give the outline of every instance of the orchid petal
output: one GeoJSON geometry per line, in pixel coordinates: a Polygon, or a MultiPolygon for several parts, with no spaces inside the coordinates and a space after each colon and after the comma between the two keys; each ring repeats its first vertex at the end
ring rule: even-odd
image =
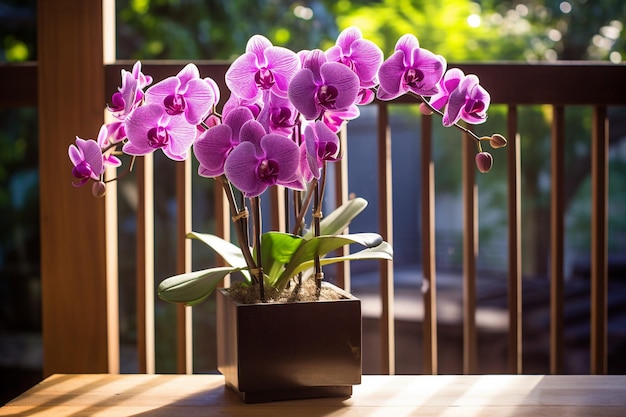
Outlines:
{"type": "Polygon", "coordinates": [[[320,112],[319,107],[316,103],[314,97],[317,87],[314,80],[313,72],[307,68],[302,69],[293,77],[289,87],[289,99],[297,110],[307,119],[314,119],[320,112]]]}

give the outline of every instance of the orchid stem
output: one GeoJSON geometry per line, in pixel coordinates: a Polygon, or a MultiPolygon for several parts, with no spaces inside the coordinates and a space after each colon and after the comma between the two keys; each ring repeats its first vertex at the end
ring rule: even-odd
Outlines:
{"type": "Polygon", "coordinates": [[[248,237],[246,233],[247,226],[245,222],[247,222],[247,210],[244,205],[244,209],[240,211],[237,205],[232,187],[232,186],[226,177],[223,175],[216,178],[222,185],[226,196],[229,203],[232,219],[235,224],[235,228],[239,245],[253,280],[257,278],[253,273],[257,268],[256,264],[250,250],[248,237]]]}
{"type": "Polygon", "coordinates": [[[105,184],[110,182],[117,181],[117,180],[122,178],[131,172],[132,172],[137,157],[133,155],[130,163],[126,170],[116,176],[116,177],[103,181],[105,184]]]}
{"type": "MultiPolygon", "coordinates": [[[[314,190],[315,198],[313,204],[313,218],[314,236],[317,237],[321,235],[321,226],[322,210],[321,203],[325,189],[326,177],[326,164],[325,161],[321,171],[321,181],[316,181],[314,190]]],[[[324,277],[321,265],[320,257],[318,253],[316,253],[314,259],[314,266],[316,290],[316,298],[319,298],[321,291],[321,285],[324,277]]]]}
{"type": "Polygon", "coordinates": [[[261,238],[262,224],[260,202],[260,197],[254,197],[250,199],[252,204],[254,226],[253,230],[254,236],[254,248],[256,253],[257,263],[256,269],[253,271],[256,273],[259,285],[259,289],[260,299],[263,304],[266,300],[264,286],[264,276],[262,264],[261,238]]]}
{"type": "MultiPolygon", "coordinates": [[[[479,151],[483,151],[480,143],[480,137],[473,132],[469,129],[455,122],[453,126],[465,133],[475,140],[478,147],[479,151]]],[[[438,115],[443,118],[444,114],[439,110],[433,107],[427,99],[424,96],[409,92],[409,94],[420,99],[430,110],[438,115]]]]}
{"type": "Polygon", "coordinates": [[[313,178],[308,190],[302,203],[296,217],[292,234],[298,234],[303,228],[303,220],[304,216],[310,205],[313,195],[313,190],[317,185],[318,179],[313,178]]]}

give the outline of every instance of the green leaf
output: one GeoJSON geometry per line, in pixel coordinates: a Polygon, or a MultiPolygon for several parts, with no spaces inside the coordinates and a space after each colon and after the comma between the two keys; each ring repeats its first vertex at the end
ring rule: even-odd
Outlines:
{"type": "Polygon", "coordinates": [[[349,244],[359,244],[368,248],[372,248],[380,245],[383,241],[380,235],[373,233],[359,233],[355,234],[332,236],[319,236],[311,239],[302,244],[294,254],[291,260],[285,267],[285,269],[277,280],[277,286],[281,287],[287,283],[289,279],[310,266],[302,266],[302,265],[314,260],[316,255],[322,257],[330,252],[349,244]]]}
{"type": "Polygon", "coordinates": [[[240,270],[240,268],[234,267],[218,267],[199,271],[173,276],[162,281],[158,287],[158,295],[162,300],[173,303],[183,303],[192,306],[196,305],[205,300],[215,289],[220,282],[229,274],[240,270]]]}
{"type": "Polygon", "coordinates": [[[270,285],[274,283],[282,271],[285,264],[289,263],[293,255],[304,241],[301,237],[292,234],[277,232],[267,232],[262,235],[261,249],[262,251],[262,264],[264,272],[268,277],[270,285]]]}
{"type": "Polygon", "coordinates": [[[230,266],[237,267],[245,267],[247,266],[241,249],[232,243],[212,234],[206,234],[194,232],[187,233],[187,238],[191,238],[199,240],[209,246],[223,258],[230,266]]]}
{"type": "MultiPolygon", "coordinates": [[[[353,219],[367,207],[368,203],[365,199],[359,197],[352,199],[334,210],[328,215],[323,217],[320,223],[320,235],[337,235],[343,232],[353,219]]],[[[313,237],[312,231],[310,229],[303,237],[308,240],[313,237]]]]}
{"type": "MultiPolygon", "coordinates": [[[[392,246],[388,243],[383,241],[380,245],[372,248],[367,248],[355,253],[343,256],[336,257],[322,258],[320,262],[322,266],[345,261],[360,260],[372,260],[376,259],[383,260],[393,260],[393,251],[392,246]]],[[[313,259],[300,265],[298,269],[306,270],[313,267],[313,259]]],[[[301,272],[299,270],[295,273],[301,272]]]]}

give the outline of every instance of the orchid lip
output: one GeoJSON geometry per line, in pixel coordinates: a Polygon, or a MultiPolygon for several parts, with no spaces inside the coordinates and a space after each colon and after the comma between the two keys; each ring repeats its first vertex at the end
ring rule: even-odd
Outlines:
{"type": "Polygon", "coordinates": [[[417,69],[408,69],[404,75],[404,80],[407,85],[419,88],[424,84],[420,82],[424,80],[424,74],[421,70],[417,69]]]}
{"type": "Polygon", "coordinates": [[[156,149],[161,148],[165,146],[169,143],[169,135],[165,129],[161,128],[155,128],[150,129],[147,133],[148,138],[148,142],[151,147],[156,149]]]}
{"type": "Polygon", "coordinates": [[[337,88],[331,85],[322,85],[317,89],[316,97],[318,101],[321,106],[327,109],[334,109],[336,101],[338,94],[337,88]]]}
{"type": "Polygon", "coordinates": [[[258,164],[257,171],[257,175],[260,181],[266,184],[271,185],[275,184],[277,181],[279,169],[278,164],[276,161],[269,159],[265,159],[258,164]]]}
{"type": "Polygon", "coordinates": [[[174,115],[179,114],[184,112],[186,104],[184,97],[178,94],[172,94],[167,96],[164,100],[164,104],[166,112],[170,115],[174,115]]]}
{"type": "Polygon", "coordinates": [[[275,79],[274,75],[272,71],[266,68],[262,68],[257,71],[254,76],[256,85],[260,88],[266,90],[271,88],[275,83],[275,79]]]}

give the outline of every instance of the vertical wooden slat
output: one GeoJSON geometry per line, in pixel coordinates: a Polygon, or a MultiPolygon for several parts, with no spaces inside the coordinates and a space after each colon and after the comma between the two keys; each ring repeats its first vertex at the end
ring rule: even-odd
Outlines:
{"type": "Polygon", "coordinates": [[[512,105],[508,107],[507,124],[507,156],[508,170],[507,174],[508,194],[508,257],[509,261],[508,282],[508,301],[509,323],[508,346],[508,372],[514,374],[522,374],[522,283],[521,206],[521,165],[520,140],[517,125],[517,107],[512,105]]]}
{"type": "MultiPolygon", "coordinates": [[[[176,274],[191,272],[192,267],[191,262],[191,240],[186,238],[186,234],[191,231],[192,223],[191,173],[192,169],[191,158],[176,164],[176,190],[177,212],[177,259],[176,274]]],[[[191,374],[193,372],[192,325],[192,311],[191,307],[182,305],[177,305],[177,373],[191,374]]]]}
{"type": "Polygon", "coordinates": [[[564,217],[565,211],[564,204],[564,159],[565,131],[564,110],[563,106],[553,106],[553,116],[551,141],[552,145],[551,154],[551,170],[552,180],[551,201],[550,268],[551,294],[550,299],[551,324],[550,331],[550,370],[552,374],[558,374],[563,372],[563,356],[564,352],[563,329],[564,272],[563,268],[564,254],[564,217]]]}
{"type": "Polygon", "coordinates": [[[432,117],[424,116],[421,119],[421,184],[422,262],[423,274],[422,291],[424,307],[423,340],[423,358],[424,374],[438,374],[437,333],[437,305],[435,249],[434,164],[432,157],[432,117]]]}
{"type": "MultiPolygon", "coordinates": [[[[105,212],[107,268],[108,273],[107,284],[107,313],[108,339],[109,373],[119,373],[120,367],[119,352],[120,348],[119,337],[119,310],[118,257],[118,230],[117,185],[116,181],[110,181],[107,186],[107,195],[105,212]]],[[[103,61],[105,65],[115,62],[116,58],[116,29],[115,0],[102,0],[103,18],[103,61]]],[[[106,170],[106,179],[113,179],[117,174],[117,170],[112,167],[106,170]]],[[[110,122],[106,118],[111,116],[110,112],[105,111],[105,123],[110,122]]]]}
{"type": "Polygon", "coordinates": [[[475,172],[475,154],[476,150],[473,140],[467,134],[463,133],[462,138],[463,178],[462,182],[463,194],[463,225],[464,229],[463,240],[463,331],[463,366],[465,374],[472,374],[477,372],[477,340],[475,316],[476,310],[476,281],[477,231],[477,222],[475,172]]]}
{"type": "Polygon", "coordinates": [[[138,196],[137,217],[137,312],[138,367],[139,372],[151,374],[155,372],[155,343],[154,320],[154,208],[153,153],[136,159],[135,168],[137,175],[138,196]]]}
{"type": "MultiPolygon", "coordinates": [[[[381,103],[378,108],[378,146],[378,203],[380,235],[392,245],[393,217],[392,213],[391,152],[391,139],[389,123],[388,106],[381,103]]],[[[386,261],[380,261],[380,286],[382,306],[381,319],[381,356],[382,372],[390,375],[395,374],[395,334],[394,309],[393,263],[386,261]]]]}
{"type": "MultiPolygon", "coordinates": [[[[333,164],[334,172],[335,199],[338,207],[347,202],[349,197],[348,192],[349,187],[348,182],[348,152],[347,127],[345,126],[339,133],[340,147],[342,155],[342,159],[333,164]]],[[[347,291],[351,292],[350,269],[350,262],[342,262],[337,264],[336,269],[336,284],[347,291]]],[[[345,246],[337,251],[339,256],[349,255],[349,247],[345,246]]]]}
{"type": "Polygon", "coordinates": [[[106,44],[111,40],[103,35],[104,10],[109,10],[110,2],[101,0],[60,0],[55,2],[37,1],[38,66],[39,165],[42,309],[44,376],[60,373],[116,372],[119,368],[117,320],[117,296],[111,297],[117,278],[116,253],[106,241],[107,231],[116,230],[115,217],[110,215],[114,196],[112,191],[103,199],[93,198],[89,184],[79,190],[72,186],[71,165],[68,159],[67,148],[77,135],[83,138],[96,138],[103,119],[105,99],[104,84],[104,63],[106,44]]]}
{"type": "Polygon", "coordinates": [[[281,186],[274,186],[269,188],[270,208],[270,216],[271,230],[273,230],[285,232],[286,219],[285,202],[285,188],[281,186]]]}
{"type": "Polygon", "coordinates": [[[607,374],[607,325],[608,315],[607,311],[608,269],[607,241],[608,237],[608,126],[607,111],[605,106],[596,106],[593,111],[592,154],[592,208],[591,231],[591,365],[590,373],[595,374],[607,374]]]}

